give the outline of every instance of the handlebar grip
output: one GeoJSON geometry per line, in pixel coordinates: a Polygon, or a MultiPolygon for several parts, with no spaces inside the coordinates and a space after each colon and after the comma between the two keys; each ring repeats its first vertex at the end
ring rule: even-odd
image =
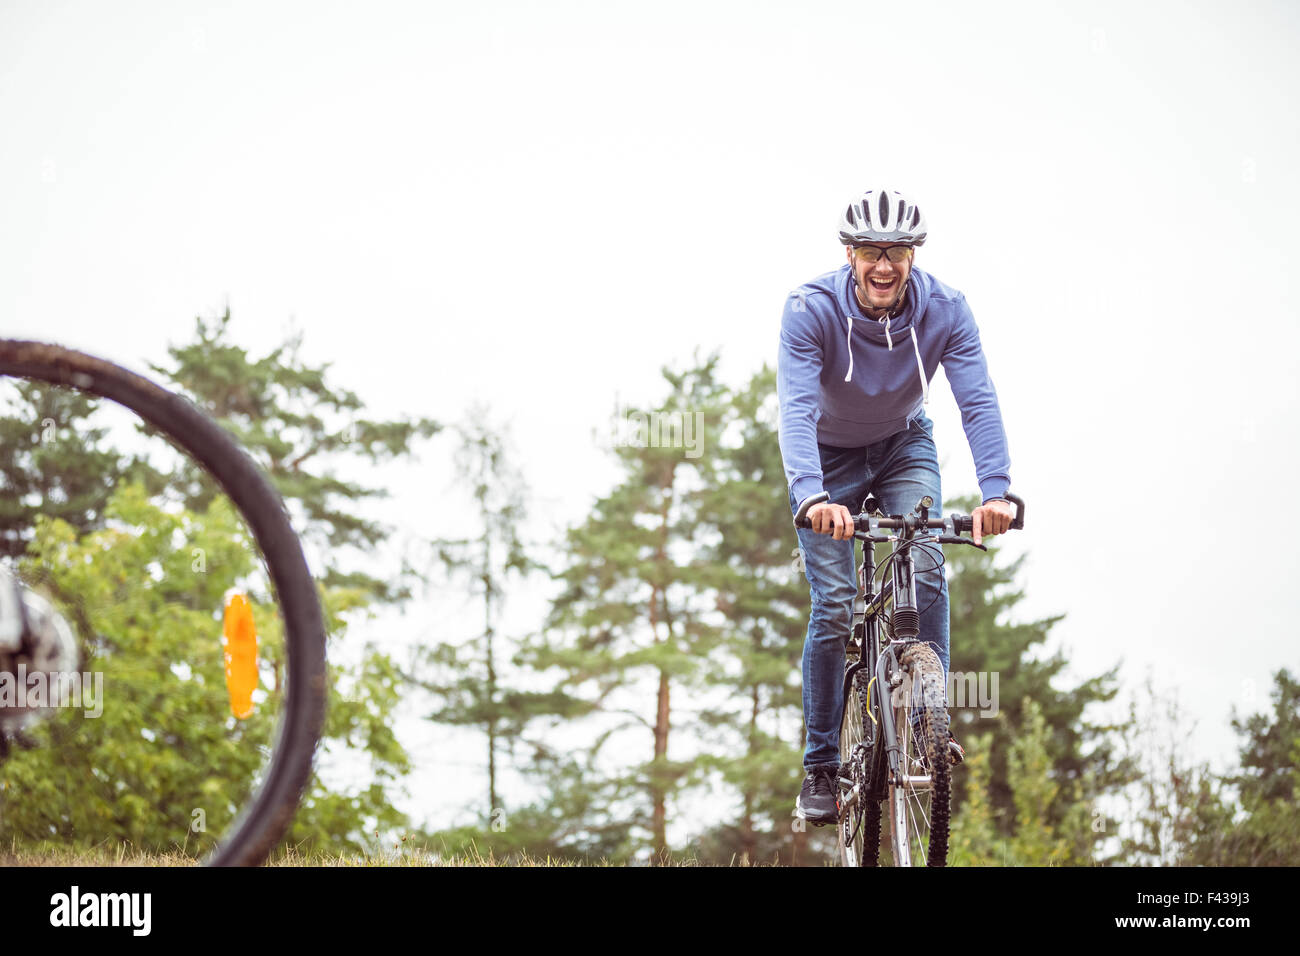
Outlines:
{"type": "Polygon", "coordinates": [[[823,492],[810,496],[801,503],[794,517],[794,524],[795,528],[810,528],[811,525],[807,517],[807,513],[814,505],[829,501],[829,496],[828,492],[824,491],[823,492]]]}
{"type": "Polygon", "coordinates": [[[1024,519],[1025,505],[1023,499],[1016,495],[1008,491],[1005,495],[1006,499],[1016,505],[1016,514],[1010,526],[1011,529],[1020,530],[1024,529],[1024,519]]]}

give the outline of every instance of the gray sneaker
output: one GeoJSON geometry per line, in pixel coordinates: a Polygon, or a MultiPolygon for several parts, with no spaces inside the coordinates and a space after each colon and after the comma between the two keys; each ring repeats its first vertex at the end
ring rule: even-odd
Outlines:
{"type": "Polygon", "coordinates": [[[822,764],[807,769],[800,793],[796,802],[796,812],[798,817],[817,826],[837,823],[839,810],[838,791],[839,764],[822,764]]]}

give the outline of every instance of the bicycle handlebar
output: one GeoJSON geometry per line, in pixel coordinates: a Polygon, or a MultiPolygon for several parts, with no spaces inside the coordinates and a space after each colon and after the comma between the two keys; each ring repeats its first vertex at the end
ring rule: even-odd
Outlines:
{"type": "MultiPolygon", "coordinates": [[[[951,537],[959,539],[961,534],[973,532],[973,520],[970,515],[954,514],[938,519],[928,518],[922,523],[918,512],[905,516],[880,517],[869,515],[864,512],[854,517],[854,534],[871,534],[883,530],[908,530],[915,531],[925,529],[941,530],[951,537]]],[[[813,507],[830,499],[828,493],[824,491],[806,499],[800,506],[794,517],[795,528],[812,528],[806,513],[813,507]]],[[[1025,506],[1022,498],[1009,492],[1005,497],[1017,507],[1010,528],[1016,530],[1023,530],[1025,506]]],[[[963,539],[961,543],[973,543],[963,539]]]]}

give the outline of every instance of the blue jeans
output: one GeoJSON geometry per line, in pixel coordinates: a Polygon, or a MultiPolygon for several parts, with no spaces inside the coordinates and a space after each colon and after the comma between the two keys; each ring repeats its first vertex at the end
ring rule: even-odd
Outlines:
{"type": "MultiPolygon", "coordinates": [[[[846,640],[851,636],[853,605],[857,590],[854,540],[834,540],[831,535],[800,528],[798,536],[806,574],[810,584],[811,613],[802,656],[803,707],[806,730],[805,768],[840,761],[839,740],[843,707],[843,682],[846,640]]],[[[909,514],[924,494],[933,497],[931,517],[941,517],[942,502],[937,452],[933,439],[933,426],[922,410],[901,432],[863,448],[841,448],[819,445],[824,487],[831,503],[844,505],[856,516],[868,492],[875,495],[884,514],[909,514]]],[[[943,569],[935,570],[938,544],[912,548],[920,623],[920,639],[932,644],[941,660],[946,681],[949,664],[949,597],[943,569]]],[[[798,504],[790,493],[792,515],[798,504]]]]}

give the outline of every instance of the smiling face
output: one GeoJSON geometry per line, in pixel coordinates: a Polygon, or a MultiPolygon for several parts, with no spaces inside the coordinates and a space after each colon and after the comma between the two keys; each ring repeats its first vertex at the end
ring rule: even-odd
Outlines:
{"type": "Polygon", "coordinates": [[[849,247],[847,251],[848,259],[857,283],[856,292],[859,304],[870,318],[879,318],[901,305],[910,273],[914,248],[905,245],[882,243],[865,243],[860,247],[849,247]],[[894,256],[901,256],[900,261],[893,261],[888,250],[905,250],[905,253],[893,252],[894,256]],[[877,255],[877,250],[886,250],[873,262],[870,257],[877,255]]]}

